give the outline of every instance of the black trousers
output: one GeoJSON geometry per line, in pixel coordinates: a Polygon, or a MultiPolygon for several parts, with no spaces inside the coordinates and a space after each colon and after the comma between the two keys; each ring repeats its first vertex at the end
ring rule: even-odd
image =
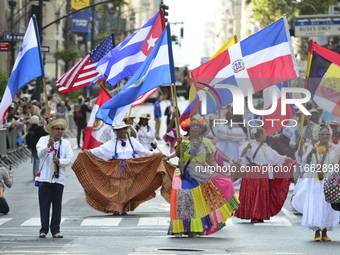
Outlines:
{"type": "Polygon", "coordinates": [[[1,197],[0,200],[0,213],[7,214],[9,211],[9,207],[7,203],[7,202],[4,197],[1,197]]]}

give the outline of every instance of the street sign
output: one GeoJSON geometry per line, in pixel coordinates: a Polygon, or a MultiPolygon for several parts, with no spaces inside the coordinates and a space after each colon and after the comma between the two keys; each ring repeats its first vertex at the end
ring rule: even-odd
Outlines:
{"type": "MultiPolygon", "coordinates": [[[[13,33],[13,40],[16,41],[22,41],[24,37],[24,33],[13,33]]],[[[11,41],[12,39],[12,33],[9,33],[7,32],[3,34],[4,39],[8,41],[11,41]]]]}
{"type": "Polygon", "coordinates": [[[11,49],[11,42],[5,41],[0,41],[0,51],[10,51],[11,49]]]}
{"type": "Polygon", "coordinates": [[[322,36],[340,36],[340,21],[336,21],[332,20],[334,21],[307,21],[309,22],[303,21],[296,21],[294,22],[295,30],[295,36],[300,37],[322,36]]]}
{"type": "Polygon", "coordinates": [[[40,49],[41,47],[41,52],[48,53],[49,53],[50,49],[50,47],[48,46],[41,46],[40,49]]]}

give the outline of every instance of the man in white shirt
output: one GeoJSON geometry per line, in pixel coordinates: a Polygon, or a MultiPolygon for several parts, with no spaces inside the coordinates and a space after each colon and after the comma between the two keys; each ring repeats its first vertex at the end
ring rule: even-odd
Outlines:
{"type": "Polygon", "coordinates": [[[66,140],[62,138],[64,132],[67,127],[67,123],[65,119],[60,118],[54,120],[47,126],[46,131],[51,135],[44,136],[39,139],[36,147],[38,156],[40,159],[40,164],[39,168],[40,172],[38,198],[39,196],[40,217],[41,221],[40,238],[45,238],[50,228],[53,238],[60,238],[64,237],[60,233],[62,199],[65,179],[65,168],[72,165],[74,160],[74,155],[70,143],[66,140]],[[49,223],[51,203],[52,205],[52,212],[51,223],[49,223]]]}

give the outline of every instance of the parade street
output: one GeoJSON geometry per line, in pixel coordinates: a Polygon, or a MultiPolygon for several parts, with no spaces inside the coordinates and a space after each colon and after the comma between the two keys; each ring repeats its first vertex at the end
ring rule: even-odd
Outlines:
{"type": "MultiPolygon", "coordinates": [[[[10,207],[10,212],[6,215],[0,215],[0,254],[101,254],[134,255],[151,254],[155,255],[166,254],[264,254],[272,255],[277,254],[305,254],[312,255],[333,254],[339,249],[340,241],[340,231],[338,227],[328,233],[332,242],[313,242],[314,232],[301,226],[302,215],[291,211],[289,201],[295,188],[292,183],[284,206],[278,215],[263,223],[250,223],[250,220],[242,220],[232,216],[228,221],[225,228],[212,235],[194,238],[177,238],[167,235],[169,220],[170,205],[160,196],[158,189],[156,198],[142,204],[134,211],[125,216],[115,216],[97,211],[92,208],[86,203],[83,189],[72,169],[67,167],[66,182],[63,199],[61,234],[65,237],[61,239],[53,238],[50,232],[45,239],[39,238],[40,221],[38,199],[38,189],[32,180],[32,160],[28,159],[18,167],[14,169],[14,183],[11,189],[6,189],[4,195],[10,207]]],[[[154,127],[153,104],[148,103],[138,107],[132,111],[132,116],[138,117],[134,121],[138,122],[138,118],[143,113],[151,113],[150,125],[154,127]]],[[[169,155],[169,149],[164,142],[160,141],[159,147],[164,154],[169,155]]],[[[181,112],[186,108],[186,100],[179,99],[179,107],[181,112]]],[[[165,132],[165,117],[162,118],[161,135],[165,132]]],[[[161,105],[163,113],[169,101],[162,101],[161,105]]],[[[76,145],[76,138],[69,138],[72,147],[76,145]]],[[[76,156],[81,150],[74,150],[76,156]]]]}

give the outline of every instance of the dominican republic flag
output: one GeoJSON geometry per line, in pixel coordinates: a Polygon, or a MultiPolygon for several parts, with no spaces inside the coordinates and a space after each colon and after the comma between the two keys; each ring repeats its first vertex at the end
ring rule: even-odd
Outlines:
{"type": "MultiPolygon", "coordinates": [[[[238,43],[233,45],[213,59],[193,70],[192,75],[195,85],[198,91],[198,99],[202,102],[206,103],[200,105],[200,112],[204,115],[215,111],[221,107],[233,101],[233,96],[229,89],[223,88],[219,88],[224,84],[235,86],[242,91],[244,96],[258,92],[270,86],[299,77],[298,76],[298,70],[291,43],[289,33],[287,22],[285,17],[238,43]]],[[[197,110],[189,105],[189,116],[197,110]]],[[[191,103],[195,104],[195,100],[191,103]]]]}
{"type": "Polygon", "coordinates": [[[149,55],[137,71],[117,95],[104,104],[97,112],[96,118],[102,120],[108,125],[117,126],[120,124],[126,114],[129,110],[131,104],[142,95],[153,89],[166,84],[175,83],[175,75],[172,51],[172,48],[170,32],[170,27],[168,24],[158,41],[149,55]]]}
{"type": "Polygon", "coordinates": [[[107,78],[107,82],[112,86],[114,86],[123,79],[131,76],[135,73],[152,50],[163,31],[160,11],[155,16],[148,21],[144,26],[121,43],[100,60],[95,69],[107,78]]]}
{"type": "MultiPolygon", "coordinates": [[[[273,113],[263,116],[263,123],[264,121],[263,127],[266,131],[266,135],[268,136],[278,131],[285,125],[291,125],[288,121],[283,120],[288,120],[294,117],[295,112],[291,104],[286,104],[286,114],[281,116],[281,108],[282,110],[281,103],[282,100],[281,95],[281,91],[282,87],[288,87],[287,81],[282,83],[274,85],[263,90],[263,100],[264,98],[263,110],[267,110],[273,108],[273,104],[276,109],[273,113]],[[273,98],[273,93],[277,96],[273,98]],[[281,122],[284,121],[282,126],[281,122]],[[276,121],[270,121],[274,119],[276,121]],[[275,105],[276,102],[276,106],[275,105]]],[[[288,93],[286,96],[289,97],[288,93]]]]}
{"type": "Polygon", "coordinates": [[[94,49],[63,75],[57,80],[56,84],[58,89],[61,94],[65,93],[85,87],[89,86],[91,84],[102,81],[106,79],[106,77],[100,77],[100,73],[95,70],[96,65],[101,58],[102,58],[110,51],[115,47],[114,38],[114,34],[111,34],[105,39],[94,49]]]}
{"type": "Polygon", "coordinates": [[[100,92],[96,101],[95,105],[93,106],[91,114],[86,129],[82,150],[95,148],[101,145],[99,141],[104,129],[105,125],[102,121],[95,118],[97,112],[100,107],[112,97],[104,87],[101,87],[100,92]]]}
{"type": "Polygon", "coordinates": [[[26,84],[38,77],[45,77],[42,61],[40,47],[40,42],[36,18],[32,17],[30,21],[27,29],[21,46],[14,64],[11,75],[0,105],[0,127],[2,126],[7,112],[8,107],[10,106],[17,92],[26,84]]]}

